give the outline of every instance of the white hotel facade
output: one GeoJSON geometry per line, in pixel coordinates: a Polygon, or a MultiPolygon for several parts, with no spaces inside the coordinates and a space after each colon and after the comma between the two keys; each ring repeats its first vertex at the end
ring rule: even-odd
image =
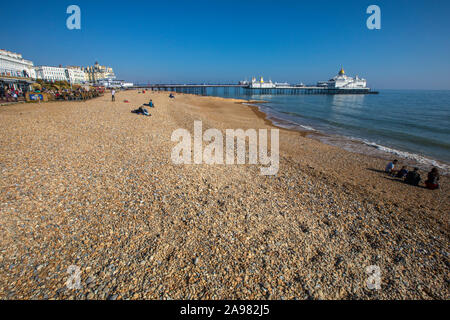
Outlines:
{"type": "Polygon", "coordinates": [[[342,67],[338,74],[338,75],[327,81],[318,82],[318,86],[322,87],[326,87],[334,89],[367,89],[367,83],[366,79],[359,78],[357,74],[355,78],[347,76],[343,68],[342,67]]]}
{"type": "Polygon", "coordinates": [[[97,62],[92,66],[84,68],[77,66],[55,67],[57,66],[34,66],[32,61],[24,59],[21,54],[1,49],[0,52],[0,79],[2,83],[10,83],[20,81],[30,83],[37,79],[41,79],[49,82],[62,81],[67,81],[72,84],[98,83],[102,82],[106,86],[132,86],[132,84],[121,81],[115,81],[115,75],[112,67],[102,66],[97,62]]]}
{"type": "Polygon", "coordinates": [[[69,67],[65,68],[61,67],[45,66],[38,66],[36,70],[37,79],[41,79],[52,82],[57,81],[67,81],[73,84],[81,84],[85,82],[85,72],[78,67],[69,67]]]}
{"type": "Polygon", "coordinates": [[[66,75],[71,83],[76,84],[80,84],[85,83],[85,73],[82,69],[81,67],[73,66],[67,66],[66,69],[67,70],[66,75]]]}
{"type": "Polygon", "coordinates": [[[79,67],[69,66],[65,68],[61,67],[45,66],[37,66],[35,67],[32,61],[24,59],[21,54],[1,49],[0,52],[0,76],[7,77],[21,78],[40,79],[48,81],[68,81],[74,84],[81,84],[85,82],[85,72],[79,67]]]}
{"type": "Polygon", "coordinates": [[[40,66],[36,68],[37,79],[42,79],[46,81],[67,81],[66,72],[65,73],[65,68],[60,67],[44,66],[40,66]]]}
{"type": "Polygon", "coordinates": [[[32,61],[24,59],[21,54],[15,53],[6,50],[0,49],[0,75],[3,76],[23,78],[31,78],[35,79],[36,75],[33,63],[32,61]]]}

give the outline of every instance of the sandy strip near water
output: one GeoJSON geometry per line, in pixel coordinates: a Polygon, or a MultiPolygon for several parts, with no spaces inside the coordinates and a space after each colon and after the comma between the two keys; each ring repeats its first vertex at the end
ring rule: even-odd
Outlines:
{"type": "Polygon", "coordinates": [[[260,165],[174,165],[169,157],[175,144],[170,138],[175,129],[184,128],[192,132],[194,120],[202,120],[203,129],[275,129],[257,109],[245,105],[239,100],[176,94],[176,99],[170,100],[167,93],[140,93],[127,91],[117,93],[116,102],[111,102],[109,95],[85,102],[59,102],[38,104],[21,104],[0,107],[0,285],[0,299],[361,299],[449,299],[449,178],[443,176],[441,189],[437,191],[406,185],[383,174],[385,160],[348,152],[309,138],[296,131],[280,129],[280,167],[277,176],[260,175],[260,165]],[[381,273],[381,290],[369,290],[366,284],[368,266],[378,266],[381,273]],[[72,264],[81,270],[80,289],[67,289],[68,269],[72,264]],[[138,116],[129,112],[152,98],[156,106],[151,117],[138,116]]]}

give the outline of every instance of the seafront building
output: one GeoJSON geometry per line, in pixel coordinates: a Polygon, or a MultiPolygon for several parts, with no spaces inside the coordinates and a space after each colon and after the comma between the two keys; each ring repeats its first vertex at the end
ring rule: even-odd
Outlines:
{"type": "Polygon", "coordinates": [[[123,80],[112,79],[108,78],[109,79],[103,79],[99,81],[98,80],[98,84],[107,88],[128,88],[133,87],[133,83],[127,82],[126,82],[123,80]]]}
{"type": "Polygon", "coordinates": [[[5,97],[6,92],[10,89],[17,90],[25,92],[31,89],[31,85],[36,77],[33,61],[24,59],[21,54],[1,49],[0,52],[0,100],[5,97]]]}
{"type": "Polygon", "coordinates": [[[0,52],[0,92],[3,93],[10,89],[19,90],[23,92],[31,90],[31,85],[35,80],[39,79],[50,82],[61,81],[66,81],[72,84],[84,84],[88,83],[96,85],[103,85],[109,87],[132,87],[134,84],[119,80],[115,80],[116,78],[113,68],[101,65],[97,62],[92,66],[85,67],[77,66],[68,66],[64,67],[60,66],[35,66],[32,61],[24,59],[21,54],[1,49],[0,52]]]}
{"type": "Polygon", "coordinates": [[[133,85],[122,80],[117,80],[113,70],[111,67],[103,66],[99,65],[97,61],[94,66],[83,67],[77,66],[58,67],[42,66],[38,67],[37,72],[37,78],[47,81],[67,81],[73,84],[78,84],[89,83],[99,85],[103,85],[107,87],[129,87],[133,85]]]}
{"type": "Polygon", "coordinates": [[[258,82],[254,76],[249,84],[249,88],[256,89],[256,88],[261,89],[269,89],[274,88],[277,86],[270,80],[267,82],[265,82],[262,76],[258,82]]]}
{"type": "Polygon", "coordinates": [[[38,66],[37,68],[36,66],[36,71],[37,79],[40,79],[51,82],[58,81],[66,81],[68,80],[66,74],[66,69],[62,67],[44,66],[38,66]]]}
{"type": "Polygon", "coordinates": [[[89,66],[85,68],[84,67],[85,76],[85,80],[91,83],[98,83],[102,80],[111,79],[115,79],[116,77],[113,68],[105,66],[100,65],[97,61],[93,66],[89,66]]]}
{"type": "Polygon", "coordinates": [[[327,81],[322,81],[317,83],[317,86],[321,87],[325,87],[335,89],[363,89],[367,87],[367,81],[364,79],[358,77],[357,74],[355,78],[347,76],[343,68],[342,67],[337,76],[327,81]]]}
{"type": "Polygon", "coordinates": [[[86,82],[85,79],[85,73],[82,68],[83,67],[73,66],[67,66],[66,68],[68,77],[70,82],[70,83],[77,84],[82,84],[86,82]]]}
{"type": "Polygon", "coordinates": [[[107,81],[115,79],[116,77],[112,68],[99,65],[97,61],[94,66],[83,67],[77,66],[68,66],[64,68],[63,67],[41,66],[37,67],[36,70],[37,79],[41,79],[52,82],[57,81],[67,81],[73,84],[81,84],[85,83],[100,84],[101,81],[107,81]]]}
{"type": "Polygon", "coordinates": [[[67,66],[66,68],[62,67],[44,66],[36,67],[36,71],[37,79],[40,79],[51,82],[58,81],[66,81],[72,84],[81,84],[85,83],[85,74],[81,67],[73,66],[67,66]]]}
{"type": "Polygon", "coordinates": [[[15,77],[32,78],[36,78],[34,69],[34,65],[32,61],[24,59],[21,54],[12,52],[6,50],[0,49],[0,75],[3,76],[15,77]]]}

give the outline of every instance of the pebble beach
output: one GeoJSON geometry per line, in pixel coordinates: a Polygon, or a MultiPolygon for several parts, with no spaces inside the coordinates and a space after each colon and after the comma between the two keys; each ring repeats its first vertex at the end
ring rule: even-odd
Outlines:
{"type": "Polygon", "coordinates": [[[175,165],[170,156],[175,143],[170,140],[173,131],[182,127],[192,132],[194,120],[202,120],[204,130],[211,128],[224,129],[275,128],[256,107],[244,104],[241,100],[180,94],[171,100],[166,92],[139,92],[132,90],[118,92],[113,103],[109,94],[83,102],[56,102],[0,106],[0,299],[278,299],[450,299],[449,246],[450,180],[448,176],[441,176],[441,189],[433,191],[408,185],[384,174],[385,159],[354,153],[308,138],[305,133],[280,128],[280,164],[277,176],[262,176],[258,165],[175,165]],[[380,267],[381,289],[371,290],[367,285],[369,266],[380,267]],[[68,289],[69,266],[80,268],[80,289],[68,289]],[[151,99],[155,102],[149,118],[130,112],[151,99]]]}

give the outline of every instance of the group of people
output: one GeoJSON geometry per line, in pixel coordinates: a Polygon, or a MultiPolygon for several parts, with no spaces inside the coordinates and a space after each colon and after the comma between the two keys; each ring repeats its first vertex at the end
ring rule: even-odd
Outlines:
{"type": "MultiPolygon", "coordinates": [[[[130,111],[133,113],[139,114],[141,115],[150,116],[150,114],[146,108],[143,108],[143,106],[138,107],[140,108],[130,111]]],[[[148,105],[150,108],[154,108],[155,107],[153,102],[151,99],[148,104],[148,105]]]]}
{"type": "MultiPolygon", "coordinates": [[[[411,185],[418,186],[421,180],[422,180],[419,171],[417,167],[410,171],[408,170],[406,166],[402,166],[400,170],[396,170],[396,166],[398,165],[398,160],[393,160],[387,164],[386,169],[385,167],[385,172],[392,176],[400,179],[404,179],[404,182],[411,185]]],[[[439,173],[437,168],[432,168],[428,174],[425,183],[426,188],[431,189],[429,190],[434,190],[439,188],[439,173]]]]}
{"type": "MultiPolygon", "coordinates": [[[[96,97],[100,95],[97,91],[93,89],[91,90],[86,90],[86,89],[82,87],[77,87],[79,88],[54,90],[54,89],[47,90],[43,87],[43,92],[45,92],[49,95],[49,99],[52,100],[84,100],[96,97]]],[[[35,91],[38,92],[39,90],[35,91]]]]}
{"type": "MultiPolygon", "coordinates": [[[[58,89],[58,88],[51,86],[50,87],[42,86],[41,88],[37,89],[31,91],[31,93],[45,93],[49,100],[53,101],[56,100],[84,100],[97,97],[101,94],[97,90],[93,89],[88,90],[83,87],[74,87],[69,89],[65,88],[58,89]]],[[[25,97],[28,91],[19,88],[19,89],[3,87],[0,87],[0,101],[13,102],[17,102],[21,100],[25,101],[25,97]]]]}
{"type": "Polygon", "coordinates": [[[24,97],[26,93],[25,91],[24,91],[20,88],[18,89],[6,87],[0,87],[0,100],[10,102],[17,102],[20,97],[24,97]]]}
{"type": "MultiPolygon", "coordinates": [[[[155,106],[151,98],[149,102],[149,103],[139,107],[138,109],[135,109],[130,112],[133,113],[146,116],[151,116],[151,115],[147,109],[142,106],[146,106],[147,106],[151,108],[154,108],[155,106]]],[[[112,101],[115,101],[115,93],[116,93],[114,89],[112,89],[111,92],[112,97],[112,101]]],[[[170,97],[172,99],[176,97],[171,93],[170,92],[169,99],[170,97]]],[[[145,93],[145,91],[142,92],[145,93]]]]}

